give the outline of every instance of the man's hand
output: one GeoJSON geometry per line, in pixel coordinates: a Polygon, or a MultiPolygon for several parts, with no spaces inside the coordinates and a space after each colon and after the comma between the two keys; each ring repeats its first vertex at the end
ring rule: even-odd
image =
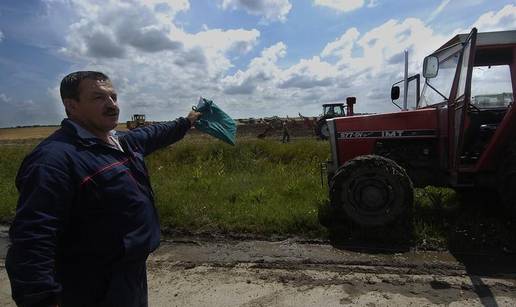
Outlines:
{"type": "Polygon", "coordinates": [[[203,114],[199,112],[197,112],[192,110],[192,112],[191,110],[187,116],[187,118],[190,122],[192,126],[196,120],[203,114]]]}

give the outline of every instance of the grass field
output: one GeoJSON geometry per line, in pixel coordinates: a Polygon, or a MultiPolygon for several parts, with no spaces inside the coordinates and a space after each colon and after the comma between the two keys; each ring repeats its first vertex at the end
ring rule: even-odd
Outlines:
{"type": "MultiPolygon", "coordinates": [[[[254,138],[240,138],[236,146],[227,145],[203,135],[191,134],[177,144],[154,153],[146,160],[156,195],[156,203],[164,230],[179,230],[191,232],[245,233],[263,235],[295,235],[312,238],[332,238],[336,234],[345,240],[364,239],[364,232],[342,225],[336,230],[326,225],[321,217],[328,205],[327,185],[321,186],[319,165],[329,157],[329,143],[308,139],[296,139],[288,144],[282,144],[276,139],[258,140],[254,138]]],[[[428,187],[424,189],[416,189],[414,224],[402,229],[391,228],[376,231],[383,240],[406,241],[421,248],[491,248],[513,241],[516,225],[501,212],[489,199],[473,203],[465,202],[451,189],[428,187]]],[[[17,194],[14,184],[15,175],[22,159],[38,142],[30,141],[0,142],[0,192],[3,197],[0,206],[0,221],[7,222],[14,216],[17,194]]]]}
{"type": "Polygon", "coordinates": [[[151,157],[148,162],[157,198],[158,207],[161,213],[163,225],[178,228],[210,231],[214,229],[225,232],[247,232],[265,234],[297,234],[320,235],[323,230],[317,220],[317,208],[326,198],[326,192],[319,183],[319,164],[327,158],[327,148],[317,141],[305,140],[283,145],[273,141],[244,141],[234,147],[216,142],[200,144],[187,141],[173,148],[158,152],[151,157]]]}

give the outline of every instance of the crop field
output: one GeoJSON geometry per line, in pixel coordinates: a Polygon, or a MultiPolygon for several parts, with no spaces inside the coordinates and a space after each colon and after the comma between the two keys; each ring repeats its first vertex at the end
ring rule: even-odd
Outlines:
{"type": "MultiPolygon", "coordinates": [[[[52,133],[60,127],[58,126],[40,126],[38,127],[31,127],[9,128],[0,128],[0,145],[10,141],[21,142],[19,141],[28,142],[36,142],[41,139],[46,137],[52,133]]],[[[126,130],[126,124],[119,124],[116,130],[126,130]]]]}
{"type": "Polygon", "coordinates": [[[37,140],[45,137],[49,135],[53,132],[59,127],[56,126],[44,126],[40,127],[34,127],[12,128],[0,128],[0,141],[19,140],[37,140]]]}
{"type": "MultiPolygon", "coordinates": [[[[283,237],[288,236],[329,239],[345,243],[367,239],[384,243],[406,244],[423,249],[461,248],[482,249],[496,248],[514,241],[516,225],[504,215],[492,196],[476,198],[473,202],[460,196],[452,189],[431,187],[415,190],[415,211],[413,224],[374,230],[372,235],[345,222],[328,223],[328,195],[326,182],[321,186],[320,164],[329,158],[329,143],[298,134],[289,144],[282,144],[277,135],[258,140],[253,134],[238,137],[237,146],[230,146],[199,133],[191,133],[178,143],[154,153],[146,159],[156,197],[162,228],[165,233],[179,232],[209,234],[215,233],[270,237],[275,236],[283,237]]],[[[24,140],[0,139],[0,191],[2,198],[0,205],[0,222],[7,223],[14,217],[17,198],[17,192],[13,182],[23,157],[40,141],[29,138],[24,140]]]]}

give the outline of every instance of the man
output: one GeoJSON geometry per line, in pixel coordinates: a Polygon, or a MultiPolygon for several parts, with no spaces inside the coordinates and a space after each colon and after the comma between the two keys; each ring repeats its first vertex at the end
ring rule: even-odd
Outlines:
{"type": "Polygon", "coordinates": [[[61,82],[60,92],[68,118],[63,120],[61,128],[42,142],[23,161],[16,179],[16,186],[20,193],[15,217],[9,232],[11,244],[6,259],[6,267],[11,283],[13,299],[21,306],[147,306],[147,287],[145,262],[149,253],[158,247],[160,239],[159,221],[154,204],[154,197],[143,157],[182,138],[199,116],[198,112],[191,111],[186,118],[180,118],[170,122],[143,127],[118,135],[113,130],[118,122],[119,109],[116,92],[109,78],[100,72],[80,71],[69,74],[61,82]]]}
{"type": "Polygon", "coordinates": [[[288,143],[290,140],[290,136],[287,124],[287,121],[282,121],[282,143],[288,143]]]}

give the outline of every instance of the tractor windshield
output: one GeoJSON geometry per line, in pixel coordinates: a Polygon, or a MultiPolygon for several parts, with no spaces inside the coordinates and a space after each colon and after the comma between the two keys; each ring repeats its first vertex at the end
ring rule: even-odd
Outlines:
{"type": "Polygon", "coordinates": [[[462,50],[462,46],[458,44],[435,54],[439,60],[439,68],[437,76],[435,78],[427,79],[422,90],[420,101],[418,107],[424,107],[443,102],[448,100],[459,60],[462,50]]]}
{"type": "Polygon", "coordinates": [[[335,105],[323,105],[323,110],[324,116],[328,116],[332,117],[337,116],[345,116],[345,113],[343,105],[339,104],[335,105]]]}

